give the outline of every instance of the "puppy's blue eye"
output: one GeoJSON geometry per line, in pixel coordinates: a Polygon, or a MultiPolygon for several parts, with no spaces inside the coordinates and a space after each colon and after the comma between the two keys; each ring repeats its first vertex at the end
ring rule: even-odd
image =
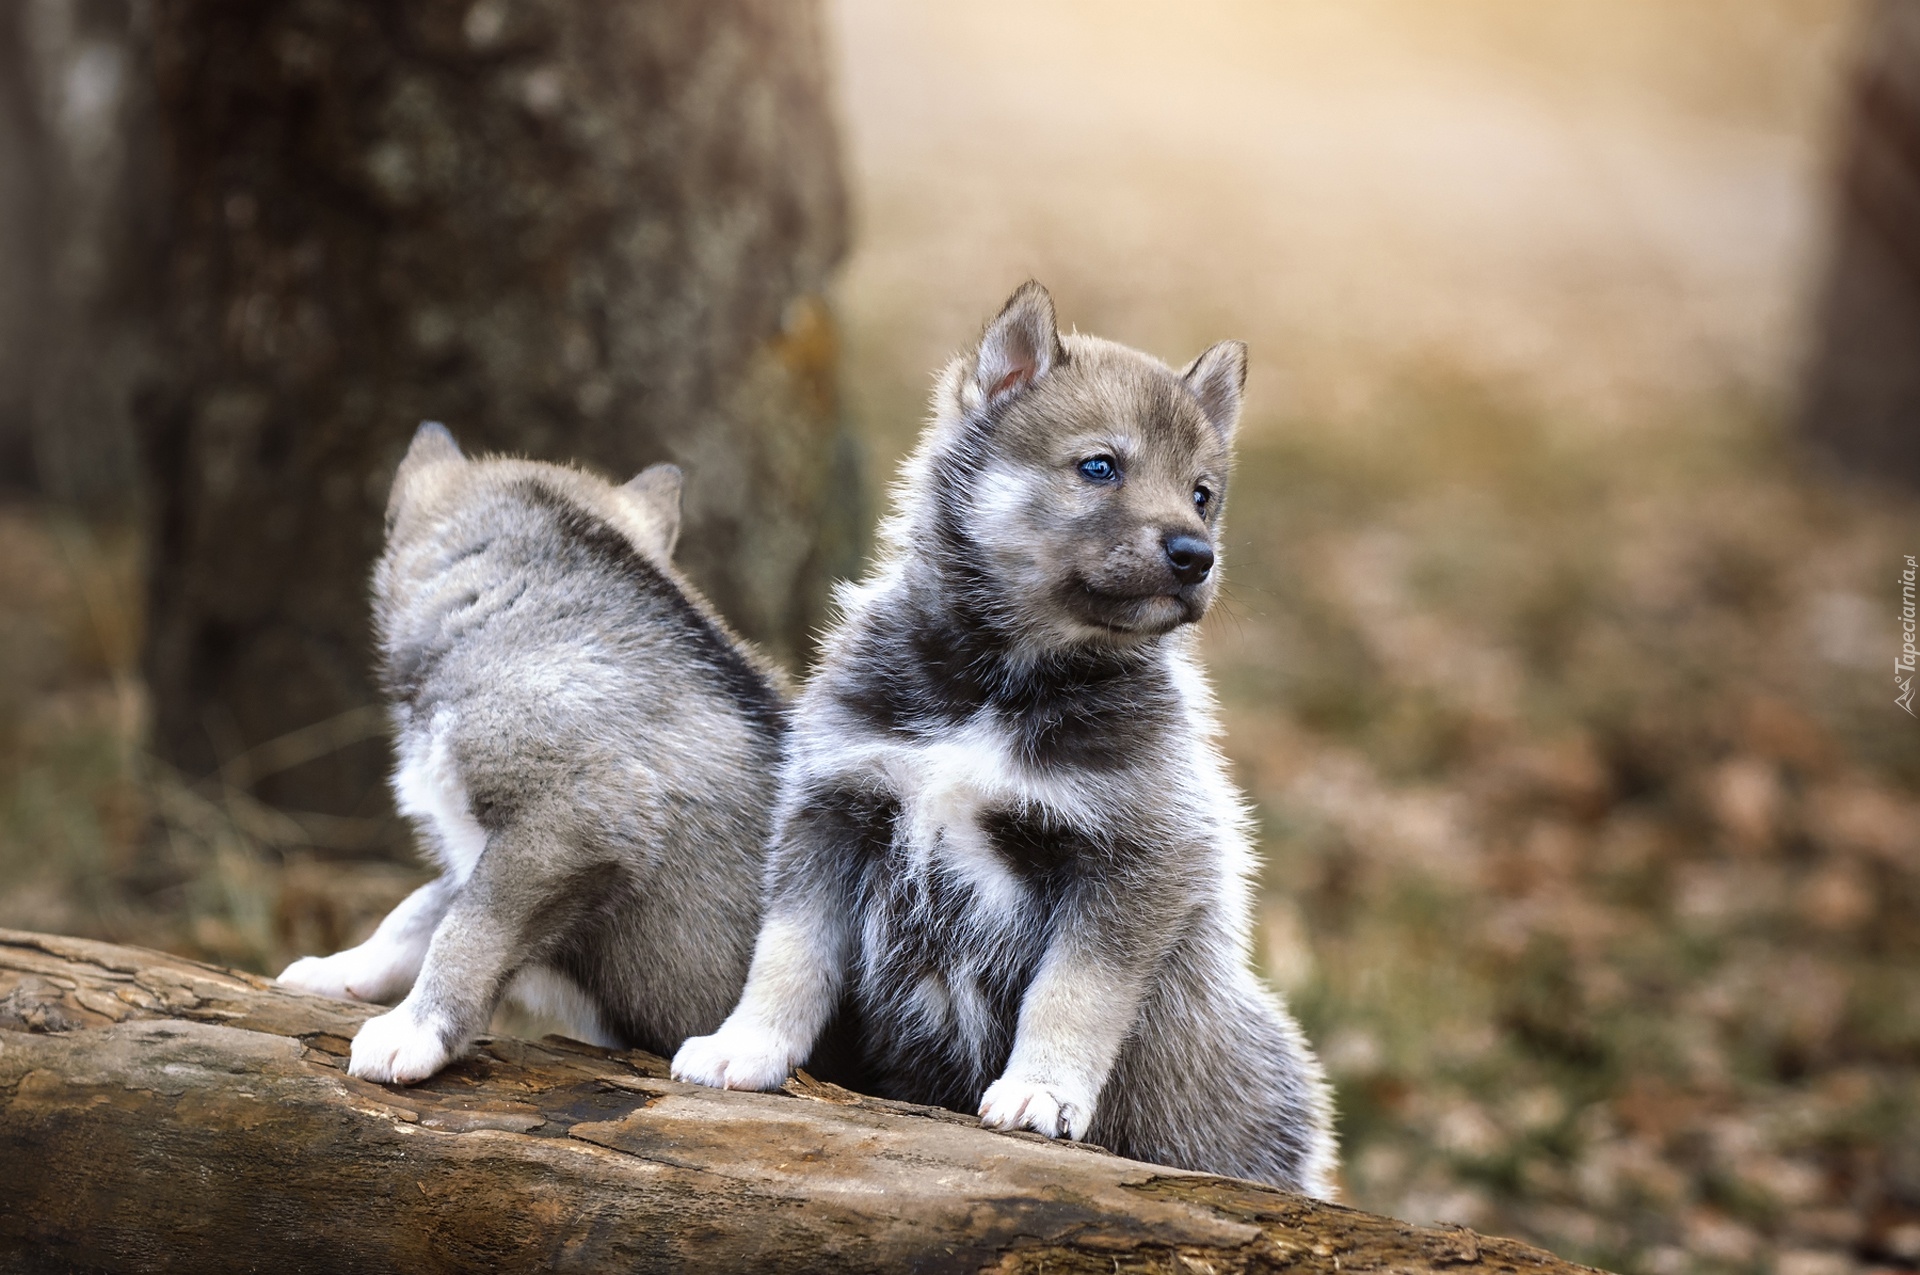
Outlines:
{"type": "Polygon", "coordinates": [[[1211,498],[1212,494],[1206,486],[1196,486],[1192,494],[1192,500],[1197,510],[1204,514],[1211,498]]]}
{"type": "Polygon", "coordinates": [[[1089,458],[1079,463],[1078,470],[1082,476],[1092,482],[1101,483],[1109,482],[1118,476],[1118,466],[1112,457],[1102,455],[1089,458]]]}

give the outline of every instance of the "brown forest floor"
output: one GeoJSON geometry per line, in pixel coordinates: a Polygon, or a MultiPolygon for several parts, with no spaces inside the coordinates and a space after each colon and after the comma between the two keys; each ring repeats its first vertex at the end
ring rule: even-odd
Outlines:
{"type": "MultiPolygon", "coordinates": [[[[1916,510],[1800,475],[1762,427],[1736,418],[1633,444],[1560,443],[1461,384],[1410,386],[1403,407],[1419,429],[1343,439],[1278,431],[1245,454],[1236,482],[1227,598],[1208,624],[1208,652],[1227,707],[1228,747],[1258,808],[1269,864],[1258,956],[1302,1016],[1338,1084],[1349,1198],[1377,1212],[1469,1223],[1620,1270],[1832,1272],[1920,1263],[1920,728],[1891,705],[1889,567],[1920,540],[1916,510]]],[[[0,516],[0,923],[141,942],[261,969],[359,937],[419,876],[405,867],[328,863],[301,828],[234,792],[162,772],[140,754],[133,543],[14,507],[0,516]],[[155,855],[137,857],[150,819],[160,827],[155,855]]]]}
{"type": "Polygon", "coordinates": [[[1417,434],[1338,446],[1275,438],[1244,458],[1234,524],[1242,559],[1210,649],[1229,710],[1229,744],[1263,816],[1270,861],[1265,963],[1301,1011],[1339,1083],[1352,1198],[1387,1213],[1467,1221],[1622,1270],[1850,1271],[1856,1262],[1920,1264],[1920,728],[1892,705],[1893,572],[1920,535],[1917,513],[1803,478],[1758,423],[1732,419],[1630,444],[1556,443],[1527,419],[1454,385],[1407,397],[1417,434]]]}

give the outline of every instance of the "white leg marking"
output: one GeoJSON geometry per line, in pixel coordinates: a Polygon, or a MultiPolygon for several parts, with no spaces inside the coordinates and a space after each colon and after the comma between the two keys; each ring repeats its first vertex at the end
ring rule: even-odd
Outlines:
{"type": "Polygon", "coordinates": [[[983,1096],[979,1112],[984,1126],[999,1130],[1032,1129],[1050,1138],[1083,1139],[1090,1125],[1097,1096],[1082,1086],[1017,1075],[1011,1071],[989,1086],[983,1096]]]}
{"type": "Polygon", "coordinates": [[[357,946],[326,957],[303,957],[290,964],[279,976],[279,983],[337,999],[382,1003],[407,994],[418,975],[434,930],[443,916],[451,893],[437,880],[415,891],[384,918],[372,936],[357,946]]]}
{"type": "Polygon", "coordinates": [[[677,1079],[718,1088],[765,1090],[778,1088],[809,1050],[832,1009],[840,980],[832,959],[831,936],[801,918],[769,918],[759,935],[749,978],[740,1003],[714,1035],[688,1039],[674,1057],[671,1074],[677,1079]]]}
{"type": "Polygon", "coordinates": [[[1013,1050],[1005,1072],[984,1093],[979,1113],[985,1126],[1000,1129],[1030,1128],[1049,1136],[1082,1139],[1090,1125],[1099,1096],[1122,1042],[1138,1011],[1141,985],[1135,980],[1117,980],[1093,957],[1057,941],[1025,996],[1013,1050]]]}
{"type": "Polygon", "coordinates": [[[353,1040],[348,1071],[352,1076],[383,1083],[411,1084],[426,1079],[453,1060],[454,1052],[445,1042],[446,1020],[437,1014],[420,1014],[410,997],[393,1010],[365,1022],[353,1040]]]}

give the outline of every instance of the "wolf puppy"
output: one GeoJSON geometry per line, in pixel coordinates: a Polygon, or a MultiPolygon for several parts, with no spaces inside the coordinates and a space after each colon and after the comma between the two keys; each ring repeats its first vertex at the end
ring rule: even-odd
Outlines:
{"type": "Polygon", "coordinates": [[[350,1073],[377,1081],[418,1082],[458,1056],[487,1025],[503,993],[559,1019],[581,1040],[669,1053],[691,1034],[713,1030],[741,990],[755,930],[784,703],[777,675],[728,630],[669,564],[679,525],[680,471],[657,465],[620,488],[572,468],[512,459],[466,459],[443,426],[422,425],[393,482],[386,549],[374,576],[374,612],[399,761],[392,787],[443,874],[401,903],[360,947],[291,964],[279,981],[336,997],[401,1003],[363,1026],[352,1044],[350,1073]]]}
{"type": "Polygon", "coordinates": [[[1292,1019],[1247,969],[1252,853],[1245,810],[1214,744],[1216,707],[1192,653],[1194,629],[1217,589],[1216,545],[1246,367],[1241,343],[1216,344],[1182,372],[1107,340],[1058,334],[1048,293],[1028,283],[937,384],[930,427],[904,471],[875,573],[843,597],[844,614],[794,712],[768,867],[768,910],[741,1002],[717,1034],[688,1041],[673,1062],[676,1076],[719,1087],[776,1087],[828,1029],[852,1040],[862,1083],[884,1096],[978,1112],[988,1126],[1093,1140],[1128,1156],[1329,1195],[1335,1158],[1322,1073],[1292,1019]]]}

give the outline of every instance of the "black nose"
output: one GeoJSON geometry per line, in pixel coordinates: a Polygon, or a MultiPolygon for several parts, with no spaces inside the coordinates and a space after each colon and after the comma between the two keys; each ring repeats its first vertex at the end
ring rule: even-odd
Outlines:
{"type": "Polygon", "coordinates": [[[1177,579],[1184,585],[1198,584],[1207,578],[1214,562],[1214,554],[1208,540],[1188,534],[1174,534],[1163,539],[1163,546],[1169,563],[1177,579]]]}

